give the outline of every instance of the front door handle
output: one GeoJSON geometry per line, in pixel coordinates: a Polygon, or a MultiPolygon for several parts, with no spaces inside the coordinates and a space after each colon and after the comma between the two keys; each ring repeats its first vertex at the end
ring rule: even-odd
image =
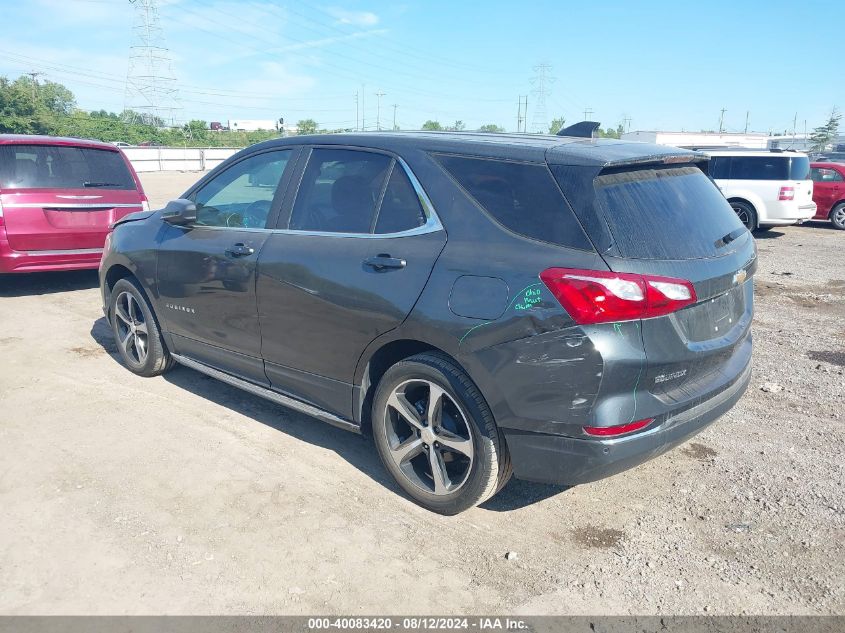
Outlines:
{"type": "Polygon", "coordinates": [[[378,271],[389,269],[399,269],[404,268],[407,264],[406,260],[399,258],[392,257],[388,254],[379,254],[379,255],[365,259],[363,264],[378,271]]]}
{"type": "Polygon", "coordinates": [[[237,243],[225,249],[225,253],[234,257],[242,257],[251,255],[255,252],[253,248],[249,247],[242,243],[237,243]]]}

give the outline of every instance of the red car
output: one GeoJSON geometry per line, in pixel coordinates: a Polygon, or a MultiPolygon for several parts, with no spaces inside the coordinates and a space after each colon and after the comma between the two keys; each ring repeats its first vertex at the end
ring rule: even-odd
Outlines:
{"type": "Polygon", "coordinates": [[[122,152],[115,145],[86,140],[28,135],[0,135],[0,273],[92,269],[98,267],[107,233],[111,224],[131,212],[148,209],[148,202],[136,173],[122,152]]]}
{"type": "Polygon", "coordinates": [[[845,230],[845,163],[823,162],[811,163],[811,177],[814,182],[813,200],[817,205],[817,212],[813,219],[830,220],[834,227],[841,230],[845,230]]]}

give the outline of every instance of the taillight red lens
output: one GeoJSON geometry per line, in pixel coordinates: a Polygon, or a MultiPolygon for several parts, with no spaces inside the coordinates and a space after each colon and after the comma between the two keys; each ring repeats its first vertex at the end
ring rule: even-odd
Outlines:
{"type": "Polygon", "coordinates": [[[627,273],[559,268],[550,268],[540,274],[541,279],[564,308],[579,325],[623,321],[657,317],[676,311],[696,301],[695,289],[688,280],[627,273]]]}
{"type": "Polygon", "coordinates": [[[795,192],[793,187],[784,186],[780,188],[778,198],[779,201],[787,201],[794,200],[795,192]]]}
{"type": "Polygon", "coordinates": [[[584,426],[583,429],[586,434],[590,435],[603,437],[624,435],[644,428],[653,422],[654,418],[649,418],[620,425],[605,427],[584,426]]]}

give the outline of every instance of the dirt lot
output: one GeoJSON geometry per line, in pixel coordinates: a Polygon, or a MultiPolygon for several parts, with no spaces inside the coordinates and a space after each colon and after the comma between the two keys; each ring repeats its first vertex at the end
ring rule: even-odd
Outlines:
{"type": "MultiPolygon", "coordinates": [[[[684,446],[634,470],[601,482],[568,489],[513,482],[491,503],[450,519],[425,512],[396,492],[367,440],[278,407],[182,367],[156,380],[136,377],[120,366],[109,329],[102,318],[95,273],[0,277],[0,613],[457,613],[461,612],[695,614],[742,613],[845,614],[845,428],[845,235],[821,224],[773,231],[760,237],[754,378],[747,395],[733,411],[684,446]]],[[[143,178],[154,204],[179,195],[197,175],[177,174],[143,178]]]]}

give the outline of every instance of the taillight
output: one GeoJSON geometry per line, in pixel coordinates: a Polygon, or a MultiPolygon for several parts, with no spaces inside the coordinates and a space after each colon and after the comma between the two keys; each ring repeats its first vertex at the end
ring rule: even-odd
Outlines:
{"type": "Polygon", "coordinates": [[[550,268],[540,273],[540,278],[575,322],[581,325],[652,318],[674,312],[697,301],[695,291],[690,282],[682,279],[606,271],[602,271],[556,268],[550,268]]]}
{"type": "Polygon", "coordinates": [[[649,418],[620,425],[604,427],[583,426],[583,429],[586,434],[594,436],[605,437],[612,437],[627,434],[644,428],[653,422],[653,418],[649,418]]]}
{"type": "Polygon", "coordinates": [[[4,220],[3,211],[2,202],[0,202],[0,227],[1,229],[4,225],[4,220]]]}
{"type": "Polygon", "coordinates": [[[778,201],[789,201],[794,200],[795,194],[794,187],[787,186],[783,186],[779,188],[778,201]]]}

